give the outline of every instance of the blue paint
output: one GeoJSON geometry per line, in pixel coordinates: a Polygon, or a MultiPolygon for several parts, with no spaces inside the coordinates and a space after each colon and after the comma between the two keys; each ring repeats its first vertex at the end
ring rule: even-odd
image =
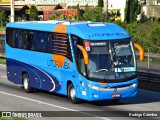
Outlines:
{"type": "MultiPolygon", "coordinates": [[[[66,57],[65,65],[61,68],[57,68],[55,60],[53,58],[51,53],[47,53],[14,48],[11,47],[6,44],[6,50],[7,72],[8,80],[18,84],[22,84],[22,73],[25,72],[28,74],[30,81],[30,85],[35,88],[62,94],[67,95],[67,82],[70,81],[72,82],[76,91],[76,97],[86,100],[93,101],[101,100],[112,99],[112,94],[119,94],[122,96],[119,98],[124,98],[133,97],[137,95],[137,86],[127,90],[119,92],[119,91],[106,92],[93,89],[88,86],[93,86],[102,89],[106,89],[113,88],[117,89],[133,85],[135,83],[137,83],[138,79],[130,79],[126,82],[108,83],[103,86],[96,82],[89,80],[80,74],[77,69],[76,61],[73,54],[79,50],[75,48],[78,40],[74,40],[74,45],[72,45],[71,37],[70,35],[75,35],[85,40],[99,41],[102,40],[115,40],[119,41],[122,39],[130,37],[129,33],[122,28],[114,24],[110,23],[100,23],[94,22],[92,23],[87,23],[71,25],[67,25],[67,34],[69,34],[69,42],[71,47],[71,50],[73,61],[71,61],[66,57]],[[99,24],[104,24],[101,26],[95,26],[99,24]],[[52,91],[51,90],[55,87],[56,88],[52,91]],[[77,51],[73,51],[74,48],[77,51]],[[70,67],[69,64],[67,64],[70,63],[70,67]]],[[[56,28],[57,24],[41,22],[33,22],[20,22],[8,23],[6,27],[9,28],[15,28],[32,30],[41,31],[52,32],[56,28]]],[[[116,77],[120,77],[118,73],[116,73],[116,77]]],[[[47,36],[44,36],[44,39],[47,39],[47,36]]],[[[43,35],[38,37],[42,38],[43,35]]],[[[43,46],[41,43],[40,48],[43,46]]],[[[37,43],[34,41],[34,45],[37,43]]],[[[43,43],[47,44],[46,41],[43,43]]],[[[40,39],[37,40],[40,41],[40,39]]]]}

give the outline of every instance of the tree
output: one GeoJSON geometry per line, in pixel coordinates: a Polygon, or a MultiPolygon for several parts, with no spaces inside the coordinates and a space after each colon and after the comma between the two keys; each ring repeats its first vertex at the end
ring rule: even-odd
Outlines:
{"type": "Polygon", "coordinates": [[[56,20],[57,18],[57,17],[56,13],[53,13],[49,18],[49,20],[56,20]]]}
{"type": "Polygon", "coordinates": [[[0,13],[0,17],[1,27],[4,25],[5,19],[5,11],[1,11],[0,13]]]}
{"type": "Polygon", "coordinates": [[[37,6],[32,5],[30,8],[30,15],[29,15],[31,20],[38,20],[38,11],[36,7],[37,6]]]}
{"type": "Polygon", "coordinates": [[[125,22],[130,23],[134,22],[135,21],[136,21],[138,13],[139,15],[141,11],[141,6],[139,5],[137,0],[128,0],[127,2],[126,0],[125,14],[125,22]]]}
{"type": "Polygon", "coordinates": [[[152,47],[150,48],[151,50],[156,52],[160,52],[160,28],[158,27],[154,29],[153,29],[150,35],[151,39],[151,43],[152,47]]]}
{"type": "Polygon", "coordinates": [[[98,0],[98,7],[103,7],[104,5],[104,4],[103,0],[98,0]]]}
{"type": "Polygon", "coordinates": [[[84,20],[89,21],[95,21],[100,22],[105,21],[105,14],[103,12],[103,8],[101,7],[96,7],[93,9],[86,9],[84,13],[84,20]]]}
{"type": "Polygon", "coordinates": [[[79,4],[77,4],[76,8],[78,12],[78,20],[83,20],[83,19],[80,8],[79,4]]]}

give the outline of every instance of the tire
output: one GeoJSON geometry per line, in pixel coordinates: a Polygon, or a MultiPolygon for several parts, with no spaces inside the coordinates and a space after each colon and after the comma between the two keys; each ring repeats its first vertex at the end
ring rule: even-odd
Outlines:
{"type": "Polygon", "coordinates": [[[68,85],[68,89],[67,94],[68,92],[68,98],[72,103],[76,104],[80,102],[80,101],[77,97],[76,99],[76,94],[73,84],[69,84],[71,85],[68,85]]]}
{"type": "Polygon", "coordinates": [[[25,92],[29,93],[34,92],[34,88],[30,87],[29,78],[27,74],[23,74],[22,78],[23,82],[23,87],[25,91],[25,92]]]}

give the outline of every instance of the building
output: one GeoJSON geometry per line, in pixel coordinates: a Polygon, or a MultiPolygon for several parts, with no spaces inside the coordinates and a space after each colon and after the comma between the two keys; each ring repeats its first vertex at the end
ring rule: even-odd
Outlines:
{"type": "Polygon", "coordinates": [[[155,17],[160,18],[160,0],[144,0],[143,4],[142,5],[142,9],[144,13],[147,17],[151,18],[155,17]]]}
{"type": "Polygon", "coordinates": [[[125,12],[126,0],[104,0],[104,11],[112,12],[110,11],[115,12],[119,11],[120,13],[120,17],[121,21],[124,21],[125,16],[125,12]]]}
{"type": "MultiPolygon", "coordinates": [[[[37,9],[39,13],[39,15],[40,15],[46,18],[53,12],[50,12],[56,9],[63,9],[68,7],[66,6],[76,6],[78,4],[82,7],[86,5],[87,3],[90,6],[96,6],[98,2],[98,0],[14,0],[15,2],[14,1],[15,7],[15,16],[18,16],[27,20],[28,20],[28,15],[26,14],[26,10],[30,8],[31,5],[36,5],[37,9]]],[[[12,0],[0,0],[0,11],[5,10],[7,15],[5,16],[9,16],[10,14],[10,1],[12,0]]]]}
{"type": "MultiPolygon", "coordinates": [[[[28,20],[28,16],[26,13],[26,10],[30,8],[31,5],[36,5],[38,10],[39,14],[40,15],[46,18],[51,14],[51,11],[58,9],[64,9],[68,7],[66,6],[76,6],[78,4],[80,5],[81,9],[84,9],[86,4],[91,7],[94,7],[98,5],[98,0],[15,0],[15,16],[20,15],[20,17],[26,17],[27,19],[25,20],[28,20]]],[[[124,13],[126,4],[126,0],[104,0],[104,11],[113,12],[118,12],[120,13],[120,17],[119,17],[121,21],[124,21],[124,13]]],[[[10,1],[12,0],[1,0],[0,3],[0,11],[3,10],[5,10],[8,17],[10,14],[10,1]]]]}

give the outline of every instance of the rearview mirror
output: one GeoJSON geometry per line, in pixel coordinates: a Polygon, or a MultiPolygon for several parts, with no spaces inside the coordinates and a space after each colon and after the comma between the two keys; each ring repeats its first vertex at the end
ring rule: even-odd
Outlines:
{"type": "Polygon", "coordinates": [[[134,43],[134,47],[135,47],[139,50],[140,54],[140,58],[139,58],[142,62],[144,59],[144,52],[143,48],[139,45],[134,43]]]}
{"type": "Polygon", "coordinates": [[[77,45],[77,46],[82,52],[84,59],[84,64],[88,65],[89,63],[88,54],[84,47],[80,45],[77,45]]]}

